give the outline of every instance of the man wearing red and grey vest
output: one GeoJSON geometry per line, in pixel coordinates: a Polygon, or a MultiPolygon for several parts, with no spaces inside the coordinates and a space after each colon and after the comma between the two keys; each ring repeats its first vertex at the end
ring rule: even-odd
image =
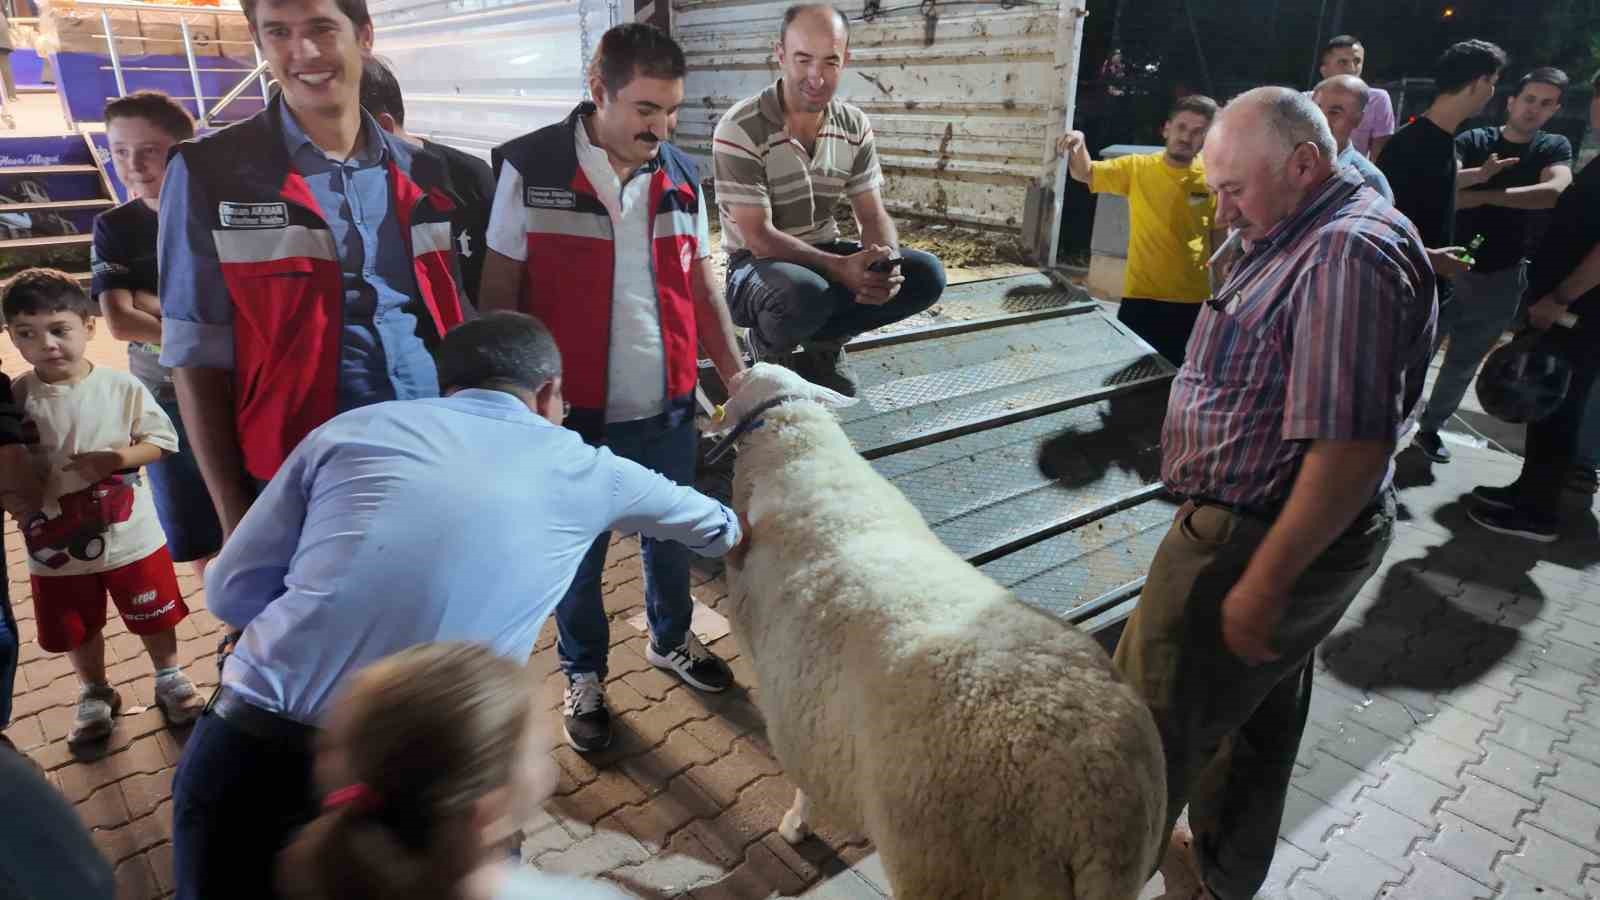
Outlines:
{"type": "MultiPolygon", "coordinates": [[[[497,186],[487,237],[489,249],[480,289],[483,309],[516,309],[539,317],[551,331],[564,358],[564,392],[572,407],[566,423],[586,438],[684,485],[692,485],[698,442],[692,413],[701,341],[730,390],[742,375],[743,365],[711,263],[706,207],[694,163],[667,141],[683,99],[684,55],[668,36],[647,24],[625,24],[609,30],[602,38],[589,77],[592,102],[580,105],[566,120],[511,141],[494,151],[497,186]]],[[[611,727],[603,689],[610,641],[599,581],[611,535],[603,534],[591,546],[557,612],[559,658],[568,679],[563,719],[569,743],[578,751],[600,750],[610,743],[611,727]]],[[[723,691],[732,684],[731,670],[690,631],[689,552],[679,544],[640,538],[650,639],[646,659],[703,691],[723,691]]]]}
{"type": "Polygon", "coordinates": [[[283,90],[262,113],[210,136],[178,146],[168,169],[162,197],[159,260],[164,342],[161,362],[173,368],[179,406],[226,536],[235,528],[255,496],[256,486],[270,479],[300,439],[339,412],[385,400],[438,396],[437,376],[428,348],[462,320],[464,305],[448,229],[454,202],[443,160],[388,136],[358,104],[363,55],[372,47],[372,25],[364,0],[243,0],[251,32],[283,90]]]}

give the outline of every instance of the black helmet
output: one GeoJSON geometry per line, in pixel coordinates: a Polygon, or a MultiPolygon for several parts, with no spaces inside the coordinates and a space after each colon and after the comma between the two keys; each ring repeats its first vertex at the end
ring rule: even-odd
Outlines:
{"type": "Polygon", "coordinates": [[[1477,378],[1477,396],[1484,410],[1498,419],[1511,423],[1533,423],[1550,416],[1565,398],[1573,376],[1573,366],[1564,356],[1541,346],[1542,332],[1528,332],[1489,354],[1477,378]]]}

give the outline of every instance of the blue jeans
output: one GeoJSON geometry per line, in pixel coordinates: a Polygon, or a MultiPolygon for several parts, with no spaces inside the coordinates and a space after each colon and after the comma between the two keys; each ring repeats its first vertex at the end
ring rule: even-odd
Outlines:
{"type": "Polygon", "coordinates": [[[221,526],[184,426],[174,392],[170,385],[162,385],[156,393],[158,403],[172,421],[179,443],[179,450],[146,467],[159,521],[166,536],[170,553],[175,562],[189,562],[212,556],[220,550],[222,539],[221,526]]]}
{"type": "MultiPolygon", "coordinates": [[[[601,578],[612,533],[602,533],[586,553],[571,586],[555,611],[558,633],[557,649],[562,669],[569,675],[590,672],[606,677],[609,645],[609,622],[602,601],[601,578]]],[[[654,645],[664,651],[678,647],[687,635],[692,616],[690,589],[691,551],[679,543],[640,536],[647,620],[654,645]]],[[[698,435],[692,417],[673,427],[665,427],[663,416],[638,421],[606,425],[605,444],[615,455],[635,462],[679,484],[693,486],[698,448],[698,435]]]]}
{"type": "Polygon", "coordinates": [[[173,816],[174,872],[177,883],[176,900],[273,900],[277,856],[298,829],[317,816],[313,782],[313,754],[311,748],[270,743],[251,736],[210,711],[198,720],[184,747],[173,781],[173,816]]]}
{"type": "MultiPolygon", "coordinates": [[[[804,266],[770,259],[757,259],[747,251],[735,252],[729,263],[726,294],[732,320],[738,326],[754,329],[763,345],[779,352],[809,341],[843,343],[861,333],[893,323],[930,307],[939,299],[946,285],[946,275],[937,257],[922,251],[902,249],[901,274],[906,278],[895,298],[880,306],[856,303],[851,291],[804,266]]],[[[837,242],[818,246],[817,249],[844,256],[860,250],[860,245],[850,242],[837,242]]]]}
{"type": "Polygon", "coordinates": [[[1449,337],[1449,346],[1427,404],[1420,419],[1421,431],[1437,432],[1456,411],[1483,360],[1515,317],[1527,285],[1525,263],[1501,271],[1481,274],[1470,271],[1454,279],[1454,299],[1440,310],[1438,340],[1449,337]]]}

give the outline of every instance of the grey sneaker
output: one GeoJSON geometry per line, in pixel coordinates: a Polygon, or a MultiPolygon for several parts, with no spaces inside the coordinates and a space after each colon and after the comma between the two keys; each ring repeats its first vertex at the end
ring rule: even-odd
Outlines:
{"type": "Polygon", "coordinates": [[[183,725],[191,723],[199,717],[205,709],[206,701],[186,675],[181,672],[169,678],[157,680],[155,695],[157,703],[170,725],[183,725]]]}
{"type": "Polygon", "coordinates": [[[108,685],[85,686],[81,691],[74,721],[68,736],[68,744],[76,744],[96,741],[106,738],[113,729],[115,717],[119,713],[122,701],[119,693],[108,685]]]}
{"type": "Polygon", "coordinates": [[[847,397],[855,397],[859,389],[859,382],[845,355],[843,343],[821,342],[809,342],[801,349],[799,363],[794,369],[812,383],[835,391],[847,397]]]}
{"type": "Polygon", "coordinates": [[[570,745],[579,752],[592,752],[602,750],[610,744],[612,735],[610,716],[602,683],[597,673],[584,672],[569,675],[563,703],[563,717],[564,732],[570,745]]]}

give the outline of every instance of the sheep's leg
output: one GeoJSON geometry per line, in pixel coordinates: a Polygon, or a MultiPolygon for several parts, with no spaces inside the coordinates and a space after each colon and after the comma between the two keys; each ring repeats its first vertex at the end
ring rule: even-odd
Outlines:
{"type": "Polygon", "coordinates": [[[805,836],[808,830],[805,820],[809,813],[809,803],[803,791],[797,789],[793,805],[784,815],[778,830],[781,837],[787,842],[792,845],[798,844],[805,836]]]}

